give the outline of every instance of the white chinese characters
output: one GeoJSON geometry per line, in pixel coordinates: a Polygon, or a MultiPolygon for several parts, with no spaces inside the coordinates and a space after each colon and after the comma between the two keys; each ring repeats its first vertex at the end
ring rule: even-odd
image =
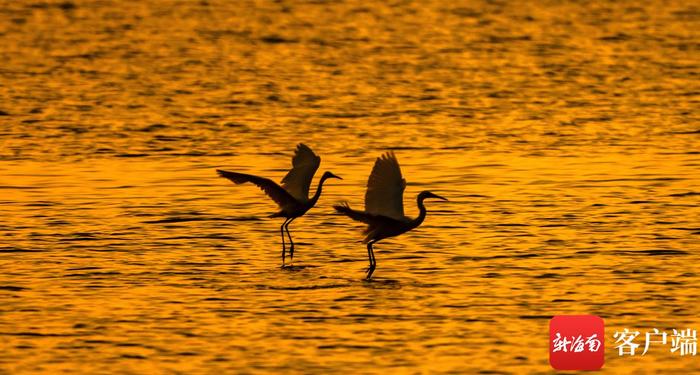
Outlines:
{"type": "Polygon", "coordinates": [[[634,356],[636,350],[640,345],[632,341],[640,334],[639,331],[630,332],[626,327],[622,332],[615,332],[613,338],[617,339],[616,344],[620,343],[617,347],[620,357],[626,354],[634,356]]]}
{"type": "Polygon", "coordinates": [[[596,334],[594,334],[585,338],[581,335],[575,336],[562,336],[558,331],[553,340],[553,348],[552,352],[573,352],[578,353],[586,351],[595,352],[599,350],[601,343],[596,334]]]}
{"type": "MultiPolygon", "coordinates": [[[[690,355],[695,356],[697,353],[697,331],[689,328],[684,330],[679,330],[673,329],[673,334],[669,336],[666,332],[662,332],[655,328],[651,331],[647,331],[644,336],[644,348],[641,355],[645,355],[649,350],[652,344],[656,344],[667,345],[670,337],[670,344],[671,342],[670,352],[674,353],[678,352],[682,356],[690,355]]],[[[616,331],[613,337],[616,341],[619,356],[629,355],[634,356],[640,344],[633,342],[640,335],[640,331],[629,331],[626,327],[622,332],[616,331]]]]}
{"type": "Polygon", "coordinates": [[[679,350],[681,356],[688,355],[693,355],[693,356],[697,354],[697,334],[696,330],[687,329],[678,331],[673,328],[673,334],[671,340],[671,344],[672,346],[670,350],[671,352],[675,352],[679,350]]]}

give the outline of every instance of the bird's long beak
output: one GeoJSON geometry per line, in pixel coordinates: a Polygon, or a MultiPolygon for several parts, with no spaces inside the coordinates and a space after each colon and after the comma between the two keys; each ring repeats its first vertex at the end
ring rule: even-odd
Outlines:
{"type": "Polygon", "coordinates": [[[444,201],[449,201],[448,199],[443,197],[436,194],[433,194],[433,197],[439,199],[443,200],[444,201]]]}

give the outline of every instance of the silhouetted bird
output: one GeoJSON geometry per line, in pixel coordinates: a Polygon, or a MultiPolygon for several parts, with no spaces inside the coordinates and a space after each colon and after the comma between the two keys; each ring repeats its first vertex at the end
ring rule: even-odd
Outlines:
{"type": "Polygon", "coordinates": [[[366,279],[370,279],[376,267],[376,261],[373,250],[373,244],[383,239],[399,235],[418,227],[425,219],[427,211],[424,205],[424,200],[428,198],[435,198],[447,201],[448,200],[429,191],[422,191],[417,197],[417,204],[420,211],[419,216],[414,219],[404,216],[403,203],[403,193],[407,183],[402,177],[398,161],[393,153],[386,153],[377,159],[367,183],[367,189],[365,197],[365,211],[352,210],[347,203],[334,206],[337,211],[346,215],[352,219],[369,225],[364,232],[366,236],[363,242],[367,244],[369,263],[366,279]]]}
{"type": "Polygon", "coordinates": [[[285,229],[290,243],[290,259],[293,260],[294,246],[288,226],[295,219],[303,215],[316,204],[321,194],[324,182],[329,178],[341,178],[328,171],[323,174],[313,197],[309,199],[309,190],[312,179],[320,164],[320,158],[307,146],[301,143],[297,147],[292,162],[292,168],[282,180],[281,186],[269,179],[253,175],[221,170],[217,170],[219,176],[226,178],[237,184],[249,182],[255,184],[279,205],[280,211],[269,216],[287,218],[280,228],[283,246],[282,255],[282,267],[285,267],[285,255],[286,251],[284,235],[285,229]]]}

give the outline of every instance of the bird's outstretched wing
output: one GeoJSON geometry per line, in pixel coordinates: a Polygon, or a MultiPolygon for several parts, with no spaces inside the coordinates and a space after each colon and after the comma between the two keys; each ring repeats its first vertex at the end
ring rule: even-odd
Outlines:
{"type": "Polygon", "coordinates": [[[220,176],[228,179],[236,184],[240,184],[248,182],[255,184],[271,198],[282,208],[288,205],[296,203],[296,199],[284,189],[272,180],[254,175],[240,173],[221,170],[217,170],[217,172],[220,176]]]}
{"type": "Polygon", "coordinates": [[[399,220],[404,219],[403,198],[403,193],[406,186],[406,181],[402,177],[399,165],[395,155],[393,153],[387,153],[378,158],[375,163],[367,183],[367,189],[365,197],[365,212],[372,214],[385,216],[399,220]]]}
{"type": "Polygon", "coordinates": [[[314,175],[319,167],[320,163],[320,157],[315,154],[310,148],[302,143],[297,146],[292,162],[292,168],[282,180],[282,187],[295,198],[301,202],[308,201],[309,188],[314,175]]]}

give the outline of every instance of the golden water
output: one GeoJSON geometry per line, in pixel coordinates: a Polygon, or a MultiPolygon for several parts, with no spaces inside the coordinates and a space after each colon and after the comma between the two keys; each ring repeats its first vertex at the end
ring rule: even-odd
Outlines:
{"type": "Polygon", "coordinates": [[[99,373],[200,372],[397,373],[401,372],[508,373],[548,372],[548,318],[555,314],[599,314],[607,325],[606,373],[699,371],[700,358],[668,353],[668,347],[654,347],[645,357],[619,357],[613,347],[614,330],[700,328],[698,289],[700,285],[700,237],[699,8],[686,1],[620,2],[399,1],[367,3],[362,1],[0,1],[0,338],[0,373],[67,372],[99,373]],[[365,182],[377,155],[394,149],[407,179],[406,210],[415,216],[415,195],[426,188],[449,198],[450,202],[428,202],[429,216],[418,230],[376,245],[378,267],[372,283],[362,281],[367,261],[359,225],[333,213],[332,204],[344,200],[361,208],[365,182]],[[321,167],[345,178],[328,182],[318,206],[290,226],[297,243],[294,270],[280,270],[279,220],[266,218],[276,207],[253,186],[235,186],[215,175],[218,167],[282,179],[296,143],[306,142],[323,158],[321,167]]]}

